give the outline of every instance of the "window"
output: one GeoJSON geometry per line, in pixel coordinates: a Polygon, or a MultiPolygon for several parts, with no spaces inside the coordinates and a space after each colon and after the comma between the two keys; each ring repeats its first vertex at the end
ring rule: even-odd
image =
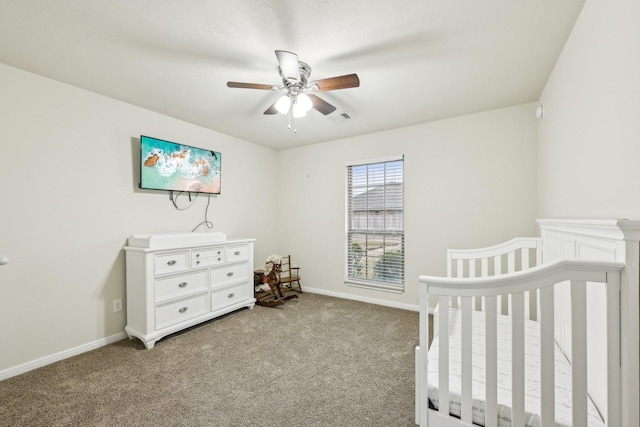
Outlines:
{"type": "Polygon", "coordinates": [[[398,292],[402,292],[404,287],[404,193],[403,156],[389,159],[381,159],[350,164],[347,165],[347,255],[346,282],[353,285],[398,292]]]}

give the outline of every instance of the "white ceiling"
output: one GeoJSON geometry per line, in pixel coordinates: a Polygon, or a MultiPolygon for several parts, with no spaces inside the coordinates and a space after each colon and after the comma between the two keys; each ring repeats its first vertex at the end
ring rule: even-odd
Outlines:
{"type": "Polygon", "coordinates": [[[0,62],[271,148],[281,149],[349,137],[537,100],[585,1],[582,0],[115,0],[0,0],[0,62]],[[327,117],[314,110],[297,121],[297,134],[287,128],[287,116],[262,114],[280,95],[273,91],[227,88],[226,81],[281,85],[277,69],[276,49],[292,51],[312,68],[310,81],[357,72],[361,87],[318,93],[320,97],[339,108],[327,117]],[[340,114],[347,112],[353,119],[341,120],[340,114]]]}

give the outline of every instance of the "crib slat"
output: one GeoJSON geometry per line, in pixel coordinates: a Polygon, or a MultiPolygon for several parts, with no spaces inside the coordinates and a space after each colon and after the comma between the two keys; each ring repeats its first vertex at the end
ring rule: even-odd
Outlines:
{"type": "MultiPolygon", "coordinates": [[[[537,295],[536,291],[528,291],[525,296],[525,313],[526,319],[537,320],[536,311],[536,307],[537,295]]],[[[523,247],[520,251],[520,271],[526,270],[530,267],[530,263],[529,248],[523,247]]]]}
{"type": "MultiPolygon", "coordinates": [[[[516,294],[511,294],[512,317],[512,426],[520,426],[524,425],[524,329],[524,293],[518,293],[516,294]]],[[[574,424],[578,426],[583,424],[574,424]]]]}
{"type": "Polygon", "coordinates": [[[540,308],[540,339],[541,357],[540,366],[541,370],[540,374],[541,384],[541,427],[550,427],[555,426],[555,380],[554,357],[554,291],[553,287],[540,288],[540,297],[541,301],[540,308]]]}
{"type": "MultiPolygon", "coordinates": [[[[473,278],[477,277],[476,264],[476,259],[470,259],[469,262],[469,277],[473,277],[473,278]]],[[[475,301],[475,310],[480,311],[482,311],[482,298],[478,297],[475,301]]]]}
{"type": "Polygon", "coordinates": [[[607,417],[607,426],[615,426],[623,424],[620,418],[620,384],[621,379],[620,372],[620,322],[620,274],[611,272],[607,276],[607,311],[608,315],[607,322],[607,347],[608,351],[607,360],[608,370],[607,417]]]}
{"type": "Polygon", "coordinates": [[[442,415],[449,416],[449,300],[450,298],[446,296],[439,296],[438,301],[439,310],[438,311],[438,324],[439,346],[439,364],[438,368],[439,382],[439,411],[442,415]]]}
{"type": "Polygon", "coordinates": [[[574,426],[587,426],[587,362],[586,358],[587,350],[586,339],[586,282],[582,281],[571,281],[571,325],[572,371],[572,422],[574,426]]]}
{"type": "Polygon", "coordinates": [[[497,421],[498,417],[497,412],[497,300],[495,296],[485,297],[485,317],[486,315],[485,325],[486,329],[485,334],[485,370],[486,374],[485,389],[485,427],[497,427],[497,421]]]}
{"type": "Polygon", "coordinates": [[[461,391],[461,417],[462,421],[471,424],[472,420],[472,303],[473,297],[461,297],[461,325],[462,329],[461,340],[461,374],[462,378],[461,391]]]}
{"type": "Polygon", "coordinates": [[[489,275],[488,264],[488,258],[484,257],[482,258],[481,259],[481,277],[486,277],[489,275]]]}
{"type": "Polygon", "coordinates": [[[429,302],[429,297],[426,286],[419,286],[420,306],[419,321],[420,325],[419,334],[419,346],[415,347],[419,357],[416,362],[420,365],[416,369],[416,383],[415,387],[416,391],[416,424],[421,424],[426,425],[426,422],[421,422],[427,419],[428,407],[428,392],[429,374],[428,355],[429,343],[431,343],[433,338],[432,334],[435,330],[435,325],[432,331],[429,326],[430,317],[428,312],[429,302]]]}
{"type": "MultiPolygon", "coordinates": [[[[493,264],[494,270],[493,275],[497,276],[502,274],[502,255],[498,255],[493,257],[493,264]]],[[[509,310],[508,295],[501,295],[500,298],[500,313],[505,315],[509,315],[509,310]]]]}
{"type": "Polygon", "coordinates": [[[529,249],[527,248],[522,248],[521,251],[521,266],[520,270],[525,270],[529,268],[530,266],[529,253],[529,249]]]}
{"type": "Polygon", "coordinates": [[[512,273],[516,271],[515,260],[515,252],[510,250],[507,254],[507,271],[508,273],[512,273]]]}
{"type": "MultiPolygon", "coordinates": [[[[464,260],[462,259],[457,259],[456,262],[456,277],[464,277],[464,260]]],[[[459,301],[457,297],[455,297],[451,299],[451,307],[455,308],[459,308],[459,301]]]]}
{"type": "Polygon", "coordinates": [[[468,262],[468,277],[476,277],[476,264],[475,259],[470,259],[466,262],[468,262]]]}

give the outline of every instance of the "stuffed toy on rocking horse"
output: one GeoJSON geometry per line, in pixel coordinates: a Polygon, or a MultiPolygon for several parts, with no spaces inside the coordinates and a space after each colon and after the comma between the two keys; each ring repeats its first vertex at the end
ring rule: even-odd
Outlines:
{"type": "Polygon", "coordinates": [[[299,297],[295,294],[287,295],[282,291],[280,277],[282,261],[281,256],[276,254],[271,254],[265,262],[264,279],[271,291],[271,298],[256,298],[259,305],[272,306],[283,304],[286,300],[299,297]]]}

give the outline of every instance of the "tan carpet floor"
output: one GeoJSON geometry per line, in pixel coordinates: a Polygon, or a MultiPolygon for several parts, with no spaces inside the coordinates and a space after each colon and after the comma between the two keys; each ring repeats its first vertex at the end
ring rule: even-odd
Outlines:
{"type": "Polygon", "coordinates": [[[156,343],[155,349],[147,350],[138,339],[124,340],[0,382],[0,426],[386,426],[414,426],[414,349],[418,342],[418,313],[315,294],[305,293],[277,308],[243,309],[168,337],[156,343]]]}

